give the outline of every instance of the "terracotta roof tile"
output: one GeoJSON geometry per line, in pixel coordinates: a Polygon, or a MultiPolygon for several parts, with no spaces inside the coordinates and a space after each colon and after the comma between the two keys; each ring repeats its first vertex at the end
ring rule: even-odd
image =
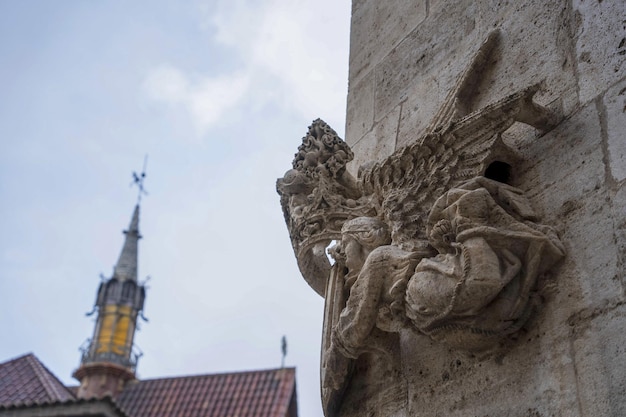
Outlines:
{"type": "Polygon", "coordinates": [[[107,396],[100,399],[95,398],[85,399],[72,399],[61,401],[57,401],[38,403],[29,402],[20,404],[0,405],[0,414],[5,411],[11,412],[10,415],[17,416],[22,415],[27,416],[31,416],[35,415],[40,416],[79,416],[86,417],[90,416],[99,417],[129,417],[124,412],[111,397],[107,396]]]}
{"type": "MultiPolygon", "coordinates": [[[[129,416],[134,417],[297,417],[295,371],[294,367],[280,369],[164,378],[130,382],[114,402],[129,416]]],[[[76,400],[75,393],[64,385],[31,353],[0,364],[0,409],[29,406],[28,404],[70,405],[76,400]]]]}
{"type": "Polygon", "coordinates": [[[24,355],[0,364],[0,405],[6,406],[24,403],[43,403],[76,399],[73,394],[31,353],[24,355]]]}
{"type": "Polygon", "coordinates": [[[117,398],[117,402],[130,416],[141,417],[287,417],[290,411],[290,417],[298,416],[295,407],[295,368],[284,368],[271,370],[164,378],[131,382],[117,398]]]}

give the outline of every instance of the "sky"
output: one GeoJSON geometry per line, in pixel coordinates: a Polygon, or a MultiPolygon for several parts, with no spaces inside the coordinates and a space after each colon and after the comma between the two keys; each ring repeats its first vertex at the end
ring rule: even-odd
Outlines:
{"type": "Polygon", "coordinates": [[[305,282],[297,268],[274,183],[288,168],[310,122],[320,116],[343,137],[347,89],[350,2],[346,0],[212,0],[166,1],[0,0],[0,249],[0,362],[32,351],[64,384],[75,385],[71,375],[80,363],[79,347],[92,335],[95,317],[84,314],[92,310],[100,275],[111,277],[138,194],[131,185],[133,171],[139,172],[147,155],[146,195],[141,204],[139,263],[140,282],[149,278],[144,314],[150,321],[142,323],[134,341],[144,353],[137,368],[140,379],[170,376],[275,368],[281,366],[281,336],[286,335],[289,344],[285,365],[296,367],[300,417],[322,416],[319,391],[319,358],[323,300],[305,282]]]}

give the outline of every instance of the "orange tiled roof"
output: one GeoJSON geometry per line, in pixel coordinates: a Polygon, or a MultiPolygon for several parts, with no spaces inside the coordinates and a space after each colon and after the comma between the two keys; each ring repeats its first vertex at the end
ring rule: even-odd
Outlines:
{"type": "MultiPolygon", "coordinates": [[[[139,417],[297,417],[296,385],[294,367],[268,370],[163,378],[129,382],[122,392],[114,401],[128,416],[139,417]]],[[[0,409],[49,405],[58,407],[84,404],[82,400],[77,401],[72,389],[64,386],[33,354],[28,354],[0,364],[0,409]]]]}
{"type": "Polygon", "coordinates": [[[164,378],[130,382],[115,400],[129,416],[144,417],[276,417],[297,417],[294,367],[270,370],[164,378]]]}
{"type": "Polygon", "coordinates": [[[31,353],[24,355],[0,364],[0,406],[6,406],[27,403],[45,403],[71,400],[75,399],[74,395],[31,353]]]}

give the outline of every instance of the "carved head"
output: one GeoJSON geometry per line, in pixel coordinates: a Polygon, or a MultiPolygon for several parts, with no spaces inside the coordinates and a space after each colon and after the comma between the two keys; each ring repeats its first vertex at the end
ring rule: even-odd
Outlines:
{"type": "Polygon", "coordinates": [[[391,243],[391,237],[387,225],[378,219],[371,217],[357,217],[344,223],[341,230],[342,236],[341,243],[335,248],[331,254],[339,261],[343,261],[350,272],[354,273],[360,270],[370,252],[377,247],[391,243]]]}

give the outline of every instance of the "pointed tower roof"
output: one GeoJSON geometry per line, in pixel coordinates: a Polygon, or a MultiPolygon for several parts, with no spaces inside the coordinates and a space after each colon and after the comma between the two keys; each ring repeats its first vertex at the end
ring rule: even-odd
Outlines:
{"type": "Polygon", "coordinates": [[[137,204],[134,209],[131,221],[128,230],[124,231],[126,238],[117,263],[114,268],[113,278],[115,278],[121,281],[131,280],[137,282],[138,248],[138,241],[141,237],[139,230],[139,204],[137,204]]]}
{"type": "Polygon", "coordinates": [[[123,232],[126,236],[121,252],[110,279],[102,281],[98,289],[94,309],[98,314],[92,338],[86,343],[79,368],[72,375],[81,382],[77,394],[78,398],[101,398],[107,395],[115,395],[120,392],[128,381],[135,379],[137,361],[141,354],[133,343],[138,319],[143,309],[145,297],[145,288],[143,284],[138,283],[138,242],[141,237],[139,230],[140,195],[145,194],[143,183],[145,176],[145,159],[142,174],[133,173],[134,182],[139,188],[139,194],[128,229],[123,232]]]}
{"type": "Polygon", "coordinates": [[[137,281],[138,249],[138,240],[142,237],[139,233],[139,203],[134,209],[130,225],[126,231],[124,244],[111,278],[102,282],[99,287],[96,298],[95,309],[98,313],[93,335],[83,352],[80,366],[72,375],[81,382],[77,395],[80,398],[98,398],[119,393],[127,382],[135,378],[135,370],[140,353],[133,343],[138,317],[143,309],[145,294],[145,287],[137,281]]]}

